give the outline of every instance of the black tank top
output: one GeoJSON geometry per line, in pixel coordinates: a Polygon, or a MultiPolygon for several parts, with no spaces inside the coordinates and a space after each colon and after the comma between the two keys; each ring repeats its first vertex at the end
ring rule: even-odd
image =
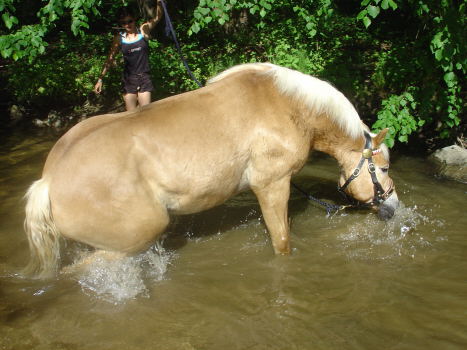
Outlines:
{"type": "Polygon", "coordinates": [[[124,75],[126,76],[134,74],[147,73],[150,71],[149,60],[149,46],[143,35],[139,33],[136,41],[128,42],[125,38],[125,33],[121,33],[121,48],[124,59],[124,75]]]}

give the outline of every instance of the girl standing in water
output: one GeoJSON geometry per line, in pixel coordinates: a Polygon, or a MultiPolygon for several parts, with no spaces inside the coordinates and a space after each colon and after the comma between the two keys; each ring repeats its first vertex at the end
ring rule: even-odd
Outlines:
{"type": "Polygon", "coordinates": [[[159,0],[157,1],[156,16],[143,24],[138,29],[136,25],[135,17],[129,8],[123,8],[119,15],[119,25],[124,29],[114,36],[113,42],[108,56],[98,80],[94,88],[94,92],[98,94],[102,91],[103,78],[113,63],[116,56],[119,50],[123,53],[124,67],[122,82],[123,88],[123,96],[127,111],[135,109],[137,105],[142,106],[151,103],[151,93],[153,86],[150,78],[149,49],[148,40],[151,31],[162,17],[162,8],[159,0]]]}

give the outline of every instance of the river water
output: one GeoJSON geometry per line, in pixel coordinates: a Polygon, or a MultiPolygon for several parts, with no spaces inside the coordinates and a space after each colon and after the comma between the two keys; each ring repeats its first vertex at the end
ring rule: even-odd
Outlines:
{"type": "MultiPolygon", "coordinates": [[[[218,208],[197,215],[175,218],[162,244],[134,257],[111,263],[98,259],[80,273],[73,275],[62,274],[56,279],[45,281],[22,278],[18,273],[28,260],[27,240],[23,231],[24,207],[23,195],[31,182],[39,178],[46,154],[59,136],[48,132],[0,133],[0,349],[201,349],[424,349],[467,349],[467,242],[466,185],[436,178],[422,158],[393,155],[391,171],[402,205],[389,222],[380,222],[375,214],[362,211],[350,211],[327,218],[324,210],[292,191],[289,210],[291,220],[293,253],[287,257],[275,257],[255,199],[251,193],[241,194],[218,208]]],[[[334,159],[315,154],[294,181],[312,194],[331,201],[340,202],[335,186],[338,170],[334,159]]],[[[90,253],[86,247],[67,242],[63,253],[65,262],[71,263],[90,253]]]]}

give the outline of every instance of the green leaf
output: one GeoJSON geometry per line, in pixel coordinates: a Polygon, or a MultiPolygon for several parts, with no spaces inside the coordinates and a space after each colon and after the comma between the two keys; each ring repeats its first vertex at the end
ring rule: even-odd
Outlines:
{"type": "Polygon", "coordinates": [[[200,8],[198,9],[201,14],[205,16],[206,15],[209,13],[210,13],[210,9],[208,8],[200,8]]]}
{"type": "Polygon", "coordinates": [[[444,81],[448,84],[446,85],[451,86],[453,85],[457,82],[457,78],[454,72],[449,72],[444,75],[444,81]]]}
{"type": "Polygon", "coordinates": [[[1,51],[2,56],[5,58],[9,58],[12,54],[13,51],[11,47],[10,48],[4,49],[1,51]]]}
{"type": "Polygon", "coordinates": [[[376,6],[371,5],[367,7],[367,11],[370,16],[374,18],[376,18],[380,12],[380,8],[376,6]]]}
{"type": "Polygon", "coordinates": [[[363,18],[363,23],[366,28],[367,28],[371,25],[371,21],[372,22],[370,18],[366,16],[366,17],[363,18]]]}
{"type": "Polygon", "coordinates": [[[200,27],[199,23],[195,22],[191,27],[191,31],[195,33],[198,33],[200,31],[200,27]]]}
{"type": "Polygon", "coordinates": [[[361,20],[367,15],[367,11],[366,9],[361,11],[360,11],[357,16],[357,20],[361,20]]]}
{"type": "Polygon", "coordinates": [[[393,10],[396,10],[398,7],[397,3],[392,0],[388,0],[389,5],[390,5],[393,10]]]}
{"type": "Polygon", "coordinates": [[[7,11],[6,13],[3,13],[2,16],[3,21],[8,29],[11,29],[14,23],[17,23],[18,21],[15,17],[11,16],[10,15],[7,11]]]}
{"type": "Polygon", "coordinates": [[[250,8],[250,12],[253,16],[255,13],[255,12],[259,10],[259,6],[258,5],[254,5],[254,6],[250,8]]]}
{"type": "Polygon", "coordinates": [[[444,57],[444,55],[443,50],[439,49],[441,50],[436,50],[435,53],[435,57],[437,61],[441,61],[444,57]]]}

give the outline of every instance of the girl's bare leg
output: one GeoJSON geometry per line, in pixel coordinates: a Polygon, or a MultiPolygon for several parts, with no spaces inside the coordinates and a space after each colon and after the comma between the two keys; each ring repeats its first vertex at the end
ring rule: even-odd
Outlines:
{"type": "Polygon", "coordinates": [[[138,93],[137,98],[138,96],[138,102],[140,106],[143,106],[149,104],[151,101],[151,92],[149,91],[145,91],[147,92],[138,93]]]}
{"type": "Polygon", "coordinates": [[[128,111],[130,111],[136,108],[138,101],[138,95],[136,94],[126,93],[128,94],[124,94],[123,96],[125,103],[127,112],[128,111]]]}

